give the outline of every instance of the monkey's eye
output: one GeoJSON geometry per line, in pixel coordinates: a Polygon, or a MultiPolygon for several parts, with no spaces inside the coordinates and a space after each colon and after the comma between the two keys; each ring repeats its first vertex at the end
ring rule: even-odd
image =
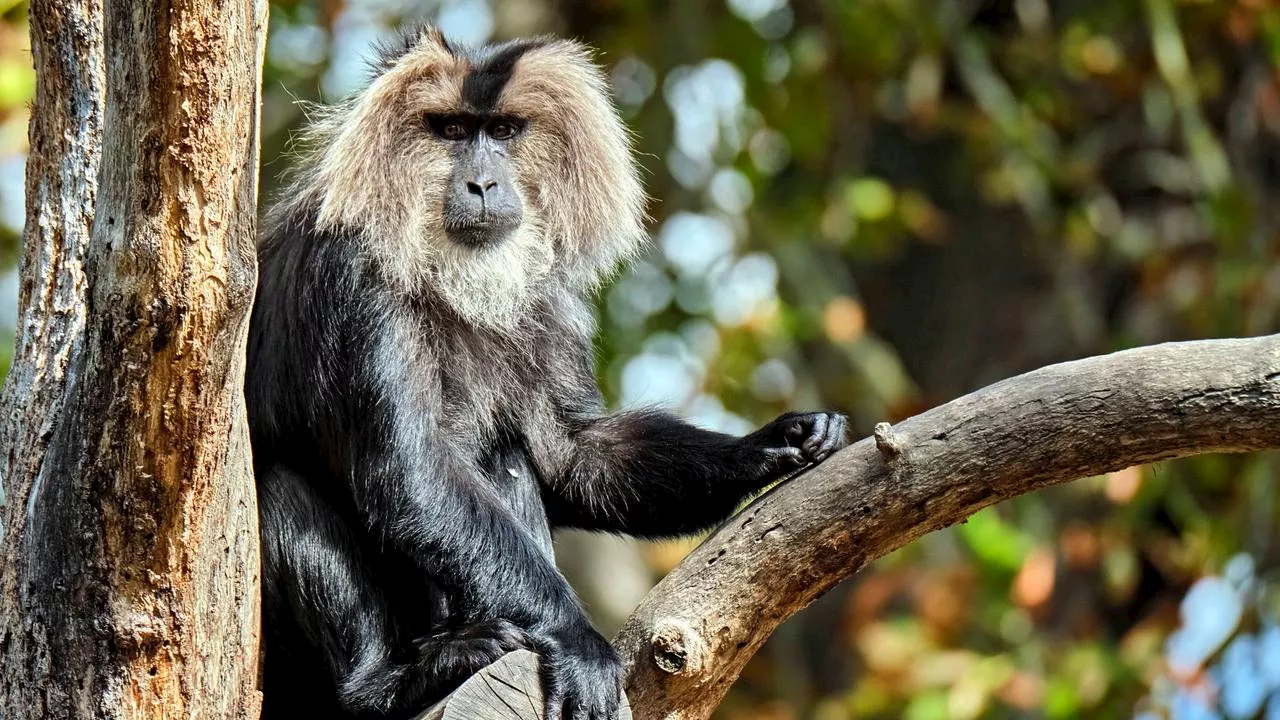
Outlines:
{"type": "Polygon", "coordinates": [[[489,135],[496,140],[508,140],[516,136],[520,132],[521,126],[513,121],[502,120],[493,123],[488,129],[489,135]]]}
{"type": "Polygon", "coordinates": [[[438,137],[450,141],[458,141],[466,139],[470,134],[470,128],[463,118],[444,116],[437,116],[433,115],[427,117],[427,122],[431,129],[438,137]]]}
{"type": "Polygon", "coordinates": [[[467,131],[465,126],[461,122],[446,122],[441,128],[440,134],[444,139],[453,141],[462,140],[467,136],[467,131]]]}

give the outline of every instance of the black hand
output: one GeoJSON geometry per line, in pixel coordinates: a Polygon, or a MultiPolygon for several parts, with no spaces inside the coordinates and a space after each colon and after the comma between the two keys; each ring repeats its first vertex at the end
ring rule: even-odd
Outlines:
{"type": "Polygon", "coordinates": [[[757,446],[764,453],[766,465],[772,470],[783,473],[812,464],[817,464],[848,444],[847,431],[847,419],[841,414],[824,412],[814,413],[786,413],[745,438],[749,442],[757,446]]]}
{"type": "Polygon", "coordinates": [[[605,638],[588,625],[561,630],[539,638],[542,673],[547,705],[546,720],[617,720],[622,696],[621,663],[615,651],[605,638]]]}

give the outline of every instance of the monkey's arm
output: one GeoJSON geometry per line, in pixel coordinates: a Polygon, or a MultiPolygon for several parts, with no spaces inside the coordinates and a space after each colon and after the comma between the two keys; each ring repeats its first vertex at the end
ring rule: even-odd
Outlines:
{"type": "Polygon", "coordinates": [[[743,438],[702,429],[666,412],[638,411],[610,415],[578,412],[570,416],[571,448],[560,469],[548,480],[547,507],[553,525],[619,532],[646,537],[684,535],[702,530],[727,518],[742,499],[791,471],[822,460],[847,443],[845,417],[831,413],[788,413],[743,438]]]}
{"type": "MultiPolygon", "coordinates": [[[[446,431],[435,422],[439,411],[414,401],[410,381],[396,377],[397,367],[383,364],[376,375],[365,375],[360,410],[352,415],[362,418],[361,428],[351,428],[357,439],[348,458],[356,501],[361,515],[381,540],[411,558],[449,594],[450,623],[458,626],[503,620],[525,632],[533,649],[543,655],[551,705],[562,701],[567,707],[616,708],[620,694],[620,663],[606,639],[594,630],[572,590],[530,532],[502,502],[490,484],[454,448],[446,431]]],[[[577,712],[565,712],[567,720],[581,720],[577,712]]]]}
{"type": "MultiPolygon", "coordinates": [[[[422,420],[374,425],[405,428],[371,437],[356,459],[354,493],[365,520],[382,540],[403,552],[452,591],[462,590],[452,605],[465,613],[455,620],[465,623],[500,617],[532,632],[551,632],[561,627],[587,620],[572,591],[530,533],[506,507],[486,480],[453,454],[440,429],[403,427],[422,420]]],[[[409,418],[414,409],[405,408],[390,414],[409,418]]]]}

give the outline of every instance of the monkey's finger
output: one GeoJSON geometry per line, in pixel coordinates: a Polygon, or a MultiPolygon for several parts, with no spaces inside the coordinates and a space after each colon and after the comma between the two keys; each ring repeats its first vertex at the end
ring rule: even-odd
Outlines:
{"type": "Polygon", "coordinates": [[[561,706],[561,720],[592,720],[591,714],[578,698],[571,696],[567,696],[561,706]]]}
{"type": "Polygon", "coordinates": [[[843,415],[836,414],[831,416],[831,421],[824,439],[818,451],[813,454],[816,461],[821,461],[846,444],[847,420],[843,415]]]}
{"type": "Polygon", "coordinates": [[[765,451],[766,458],[770,464],[779,467],[801,467],[808,463],[806,456],[800,448],[788,446],[783,447],[767,448],[765,451]]]}
{"type": "Polygon", "coordinates": [[[790,445],[792,440],[801,441],[806,437],[806,431],[805,416],[798,414],[785,415],[779,419],[778,429],[779,435],[784,444],[790,445]]]}
{"type": "Polygon", "coordinates": [[[812,416],[812,426],[809,434],[801,446],[803,451],[808,455],[812,456],[818,448],[822,447],[828,434],[830,420],[830,416],[826,412],[812,416]]]}
{"type": "Polygon", "coordinates": [[[618,720],[620,714],[616,706],[610,707],[598,707],[592,710],[587,717],[591,720],[618,720]]]}

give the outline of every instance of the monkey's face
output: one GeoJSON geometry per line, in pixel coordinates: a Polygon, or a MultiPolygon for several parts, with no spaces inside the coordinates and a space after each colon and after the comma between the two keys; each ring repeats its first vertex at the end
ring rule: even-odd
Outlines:
{"type": "Polygon", "coordinates": [[[511,323],[550,276],[574,287],[589,288],[642,242],[644,197],[632,155],[629,133],[616,114],[603,76],[581,44],[549,39],[520,40],[478,49],[453,48],[435,29],[427,29],[385,54],[372,85],[315,130],[324,149],[316,169],[313,191],[321,197],[320,224],[358,229],[388,278],[408,292],[431,288],[464,313],[491,324],[511,323]]]}
{"type": "Polygon", "coordinates": [[[443,228],[449,240],[471,247],[482,247],[503,241],[521,225],[523,218],[523,202],[517,184],[517,174],[511,158],[514,142],[527,125],[523,119],[488,115],[460,115],[429,115],[426,122],[435,135],[448,144],[453,169],[443,197],[443,228]]]}

